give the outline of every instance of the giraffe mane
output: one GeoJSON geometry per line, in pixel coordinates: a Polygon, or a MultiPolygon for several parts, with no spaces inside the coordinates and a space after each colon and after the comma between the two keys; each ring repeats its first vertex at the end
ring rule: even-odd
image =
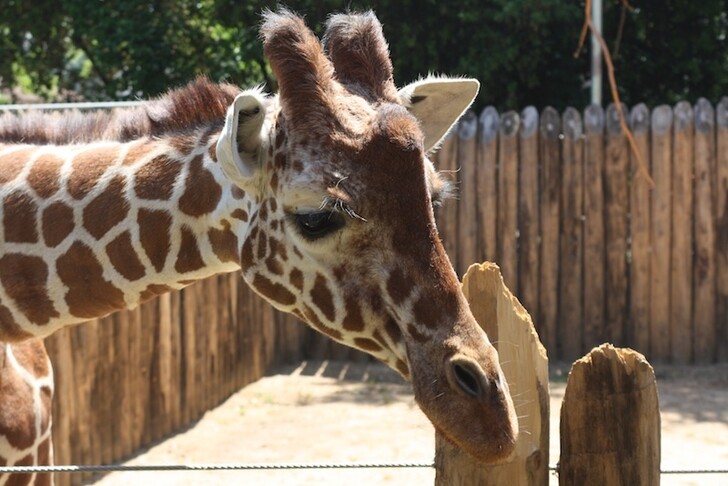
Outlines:
{"type": "Polygon", "coordinates": [[[185,86],[172,90],[161,97],[144,103],[138,107],[101,111],[82,112],[77,110],[62,113],[37,111],[27,112],[17,115],[9,112],[0,116],[0,142],[38,144],[68,144],[85,143],[104,140],[125,142],[146,137],[160,137],[191,132],[204,127],[218,128],[223,125],[227,109],[241,89],[226,83],[216,84],[201,76],[185,86]]]}

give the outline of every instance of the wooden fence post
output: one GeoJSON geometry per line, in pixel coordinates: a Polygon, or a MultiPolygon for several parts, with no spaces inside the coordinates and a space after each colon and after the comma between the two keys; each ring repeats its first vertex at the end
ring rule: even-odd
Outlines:
{"type": "Polygon", "coordinates": [[[561,232],[559,253],[564,257],[559,260],[558,326],[559,359],[573,360],[582,354],[583,312],[583,278],[584,206],[583,195],[584,191],[583,164],[583,125],[580,113],[571,107],[564,112],[562,120],[562,127],[564,135],[562,154],[561,232]]]}
{"type": "Polygon", "coordinates": [[[558,113],[553,107],[546,107],[541,116],[539,131],[539,149],[541,162],[540,191],[539,207],[540,211],[541,231],[539,288],[539,310],[536,321],[541,341],[554,356],[557,346],[558,300],[558,280],[560,259],[559,252],[560,223],[561,171],[561,164],[559,136],[561,132],[561,121],[558,113]]]}
{"type": "Polygon", "coordinates": [[[651,173],[654,184],[651,195],[652,241],[650,285],[650,327],[651,359],[663,361],[668,360],[670,355],[670,285],[671,263],[670,255],[671,241],[671,213],[672,205],[671,153],[670,136],[673,120],[672,110],[665,104],[653,109],[651,117],[651,173]]]}
{"type": "Polygon", "coordinates": [[[519,419],[519,434],[515,457],[508,463],[496,466],[483,466],[438,435],[436,439],[436,485],[442,486],[533,485],[548,485],[549,418],[548,363],[545,348],[541,345],[529,315],[504,284],[498,267],[491,263],[471,266],[463,280],[463,289],[476,319],[484,329],[498,350],[501,365],[512,395],[519,419]]]}
{"type": "MultiPolygon", "coordinates": [[[[628,341],[632,347],[651,358],[650,327],[650,300],[651,290],[650,286],[652,242],[650,218],[650,188],[648,180],[640,170],[638,159],[630,150],[632,182],[630,188],[630,208],[631,262],[629,269],[630,297],[628,341]]],[[[637,147],[646,170],[651,173],[649,141],[649,112],[645,104],[639,104],[633,108],[630,114],[630,123],[637,147]]]]}
{"type": "Polygon", "coordinates": [[[584,314],[583,329],[583,345],[588,349],[606,339],[605,320],[606,260],[605,239],[604,192],[604,140],[605,118],[604,110],[598,105],[591,105],[584,110],[585,147],[584,152],[584,217],[583,310],[584,314]]]}
{"type": "MultiPolygon", "coordinates": [[[[628,193],[629,149],[626,137],[621,128],[617,105],[610,104],[606,112],[606,134],[604,174],[604,226],[606,261],[605,339],[618,346],[624,346],[626,338],[625,329],[628,320],[627,307],[628,274],[627,263],[629,197],[628,193]]],[[[622,104],[621,109],[626,117],[628,113],[627,107],[622,104]]]]}
{"type": "Polygon", "coordinates": [[[695,107],[694,181],[694,210],[693,223],[694,227],[693,306],[692,320],[694,324],[693,329],[693,361],[700,363],[713,363],[716,355],[716,301],[715,230],[714,223],[715,211],[713,205],[713,183],[716,178],[715,162],[715,110],[705,98],[700,98],[695,107]]]}
{"type": "Polygon", "coordinates": [[[717,274],[716,291],[717,306],[716,304],[717,356],[718,361],[728,361],[728,97],[721,100],[716,109],[717,127],[717,159],[715,203],[714,208],[716,212],[716,257],[715,262],[717,274]]]}
{"type": "Polygon", "coordinates": [[[519,162],[518,181],[519,185],[518,196],[518,252],[517,267],[519,288],[514,289],[525,307],[538,316],[540,307],[539,276],[539,239],[540,235],[539,186],[539,161],[538,150],[539,146],[538,131],[539,116],[535,107],[529,106],[521,112],[521,126],[519,140],[519,162]]]}
{"type": "Polygon", "coordinates": [[[481,114],[479,118],[479,138],[477,166],[477,188],[479,239],[479,259],[495,260],[497,251],[497,213],[498,209],[497,200],[498,195],[497,188],[497,179],[498,135],[500,123],[500,116],[494,107],[488,106],[481,114]]]}
{"type": "Polygon", "coordinates": [[[518,289],[518,256],[517,249],[518,241],[517,237],[518,227],[518,172],[519,160],[517,135],[520,127],[520,118],[517,112],[510,111],[502,115],[500,122],[498,156],[499,161],[498,178],[497,247],[497,258],[505,280],[510,288],[518,289]]]}
{"type": "Polygon", "coordinates": [[[568,377],[561,413],[561,456],[559,466],[559,485],[658,485],[660,481],[660,416],[656,382],[653,369],[642,355],[630,349],[618,348],[606,344],[592,350],[588,355],[574,363],[568,377]]]}
{"type": "Polygon", "coordinates": [[[693,208],[693,147],[694,143],[693,120],[694,116],[692,106],[687,102],[679,102],[674,108],[672,187],[672,230],[670,292],[670,358],[673,363],[688,364],[692,359],[692,292],[693,246],[692,228],[693,208]]]}

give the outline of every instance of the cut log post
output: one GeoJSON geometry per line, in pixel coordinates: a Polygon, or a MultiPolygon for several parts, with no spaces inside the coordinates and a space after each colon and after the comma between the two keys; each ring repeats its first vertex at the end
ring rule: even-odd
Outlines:
{"type": "Polygon", "coordinates": [[[519,436],[514,457],[507,463],[495,466],[485,466],[454,446],[438,434],[436,441],[436,485],[442,486],[475,485],[548,485],[549,417],[548,361],[545,349],[539,340],[530,316],[505,285],[498,266],[491,263],[470,266],[463,280],[463,289],[474,316],[497,348],[501,365],[512,395],[519,419],[519,436]]]}
{"type": "Polygon", "coordinates": [[[660,417],[656,381],[653,369],[644,356],[633,350],[604,344],[574,363],[569,374],[561,411],[560,437],[561,443],[561,455],[559,467],[559,485],[658,485],[660,480],[660,417]]]}

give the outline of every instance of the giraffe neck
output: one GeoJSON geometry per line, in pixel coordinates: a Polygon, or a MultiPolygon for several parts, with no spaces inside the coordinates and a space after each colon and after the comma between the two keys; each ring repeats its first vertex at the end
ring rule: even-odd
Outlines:
{"type": "Polygon", "coordinates": [[[215,160],[214,148],[218,132],[208,130],[168,139],[143,139],[125,144],[106,142],[81,146],[0,146],[0,195],[3,204],[0,263],[0,340],[13,340],[30,336],[44,336],[62,327],[135,306],[159,294],[212,275],[239,269],[240,244],[247,233],[247,223],[256,203],[241,190],[230,184],[215,160]]]}

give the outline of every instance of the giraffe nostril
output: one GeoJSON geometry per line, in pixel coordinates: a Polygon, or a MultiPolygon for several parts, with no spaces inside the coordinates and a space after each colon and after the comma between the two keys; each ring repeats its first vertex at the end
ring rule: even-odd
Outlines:
{"type": "Polygon", "coordinates": [[[463,359],[452,359],[450,362],[450,372],[448,376],[452,386],[458,389],[470,397],[478,399],[482,398],[486,391],[486,379],[483,372],[477,364],[469,360],[463,359]]]}

